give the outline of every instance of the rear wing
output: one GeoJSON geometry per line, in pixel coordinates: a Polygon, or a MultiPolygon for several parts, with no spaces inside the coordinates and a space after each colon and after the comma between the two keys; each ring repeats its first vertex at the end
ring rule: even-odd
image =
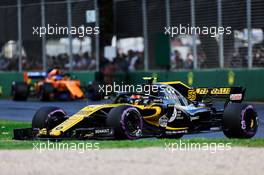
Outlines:
{"type": "Polygon", "coordinates": [[[198,87],[200,88],[190,88],[188,91],[187,98],[192,101],[200,101],[204,99],[204,97],[209,96],[215,98],[219,98],[226,99],[229,101],[235,102],[239,102],[243,101],[245,94],[246,89],[244,89],[241,87],[220,87],[208,88],[204,87],[202,88],[198,87]]]}
{"type": "Polygon", "coordinates": [[[192,101],[201,101],[207,96],[213,97],[214,98],[218,98],[227,99],[228,101],[239,102],[243,101],[245,94],[246,89],[240,87],[199,87],[195,88],[187,86],[187,85],[182,82],[178,81],[173,81],[171,82],[161,82],[161,84],[167,84],[171,86],[178,91],[187,98],[192,101]]]}
{"type": "Polygon", "coordinates": [[[32,81],[33,80],[37,80],[44,79],[47,75],[47,73],[45,72],[24,72],[23,77],[24,75],[24,82],[25,82],[27,83],[32,81]]]}

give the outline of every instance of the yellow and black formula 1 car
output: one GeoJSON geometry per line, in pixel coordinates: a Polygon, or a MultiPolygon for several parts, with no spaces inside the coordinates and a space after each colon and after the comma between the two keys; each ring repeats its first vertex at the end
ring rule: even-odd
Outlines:
{"type": "Polygon", "coordinates": [[[252,105],[241,104],[245,91],[240,87],[212,88],[191,88],[181,82],[164,82],[150,84],[156,88],[149,94],[131,92],[119,93],[113,103],[109,104],[93,105],[88,105],[72,116],[68,116],[64,110],[57,107],[43,107],[38,110],[32,120],[32,128],[18,129],[14,129],[14,139],[33,139],[40,138],[57,139],[66,138],[89,139],[109,138],[120,139],[137,139],[143,137],[174,138],[179,138],[186,134],[202,132],[207,132],[222,131],[229,138],[251,138],[256,134],[258,126],[258,121],[257,114],[252,105]],[[214,103],[214,98],[222,97],[227,99],[225,105],[218,109],[214,103]]]}

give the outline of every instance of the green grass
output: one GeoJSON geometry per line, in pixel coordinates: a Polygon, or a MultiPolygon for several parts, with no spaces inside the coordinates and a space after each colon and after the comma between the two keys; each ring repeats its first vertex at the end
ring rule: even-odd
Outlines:
{"type": "MultiPolygon", "coordinates": [[[[176,139],[144,139],[134,140],[114,141],[112,140],[108,141],[90,140],[84,141],[72,140],[62,141],[58,143],[77,144],[93,144],[97,143],[100,148],[134,148],[155,147],[165,147],[165,144],[172,143],[178,144],[182,143],[186,143],[215,144],[221,143],[222,144],[226,144],[230,143],[231,146],[255,147],[264,147],[264,138],[248,139],[238,139],[216,138],[195,138],[191,139],[184,139],[180,140],[176,139]]],[[[31,141],[20,141],[12,140],[12,134],[13,129],[18,128],[23,128],[30,127],[31,124],[28,122],[16,122],[12,121],[0,120],[0,149],[33,149],[33,144],[47,143],[47,141],[41,141],[37,140],[31,141]]]]}

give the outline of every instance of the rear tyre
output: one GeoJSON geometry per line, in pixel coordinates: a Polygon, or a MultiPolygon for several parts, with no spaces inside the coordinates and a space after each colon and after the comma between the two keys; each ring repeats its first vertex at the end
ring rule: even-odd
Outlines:
{"type": "Polygon", "coordinates": [[[23,82],[13,82],[12,86],[11,91],[13,98],[13,100],[18,101],[26,101],[28,97],[29,92],[29,88],[27,84],[23,82]]]}
{"type": "Polygon", "coordinates": [[[53,94],[53,89],[54,91],[52,84],[48,83],[44,83],[40,88],[39,97],[41,101],[50,101],[51,97],[53,94]]]}
{"type": "Polygon", "coordinates": [[[48,131],[52,129],[67,119],[67,115],[65,111],[58,107],[48,106],[50,107],[42,107],[39,109],[37,111],[34,116],[32,120],[32,128],[34,128],[41,129],[46,128],[47,130],[48,131]]]}
{"type": "Polygon", "coordinates": [[[237,103],[230,103],[232,104],[228,104],[224,111],[223,118],[223,132],[227,138],[252,138],[256,134],[258,127],[258,119],[257,114],[252,105],[249,105],[237,103]]]}
{"type": "Polygon", "coordinates": [[[142,134],[143,124],[143,120],[142,116],[138,110],[134,107],[130,106],[122,106],[111,109],[106,120],[106,126],[114,128],[114,132],[116,140],[117,139],[136,139],[140,138],[142,134]]]}

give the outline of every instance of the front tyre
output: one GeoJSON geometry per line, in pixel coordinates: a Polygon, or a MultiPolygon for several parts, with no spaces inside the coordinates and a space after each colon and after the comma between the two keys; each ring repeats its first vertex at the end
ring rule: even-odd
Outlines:
{"type": "Polygon", "coordinates": [[[43,129],[44,127],[48,131],[52,129],[67,119],[67,115],[65,111],[58,107],[50,106],[46,107],[42,107],[39,109],[37,111],[34,116],[32,120],[32,128],[43,129]]]}
{"type": "Polygon", "coordinates": [[[223,116],[223,132],[227,138],[252,138],[256,134],[258,127],[258,119],[257,114],[252,105],[249,105],[237,103],[231,103],[225,108],[223,116]]]}
{"type": "Polygon", "coordinates": [[[44,84],[40,86],[40,88],[39,97],[40,101],[50,101],[51,97],[53,94],[54,89],[51,83],[44,83],[44,84]]]}
{"type": "Polygon", "coordinates": [[[143,120],[142,116],[138,110],[134,107],[130,106],[121,106],[114,108],[110,111],[106,120],[106,126],[114,128],[114,132],[116,140],[117,139],[136,139],[140,138],[142,134],[143,124],[143,120]]]}

